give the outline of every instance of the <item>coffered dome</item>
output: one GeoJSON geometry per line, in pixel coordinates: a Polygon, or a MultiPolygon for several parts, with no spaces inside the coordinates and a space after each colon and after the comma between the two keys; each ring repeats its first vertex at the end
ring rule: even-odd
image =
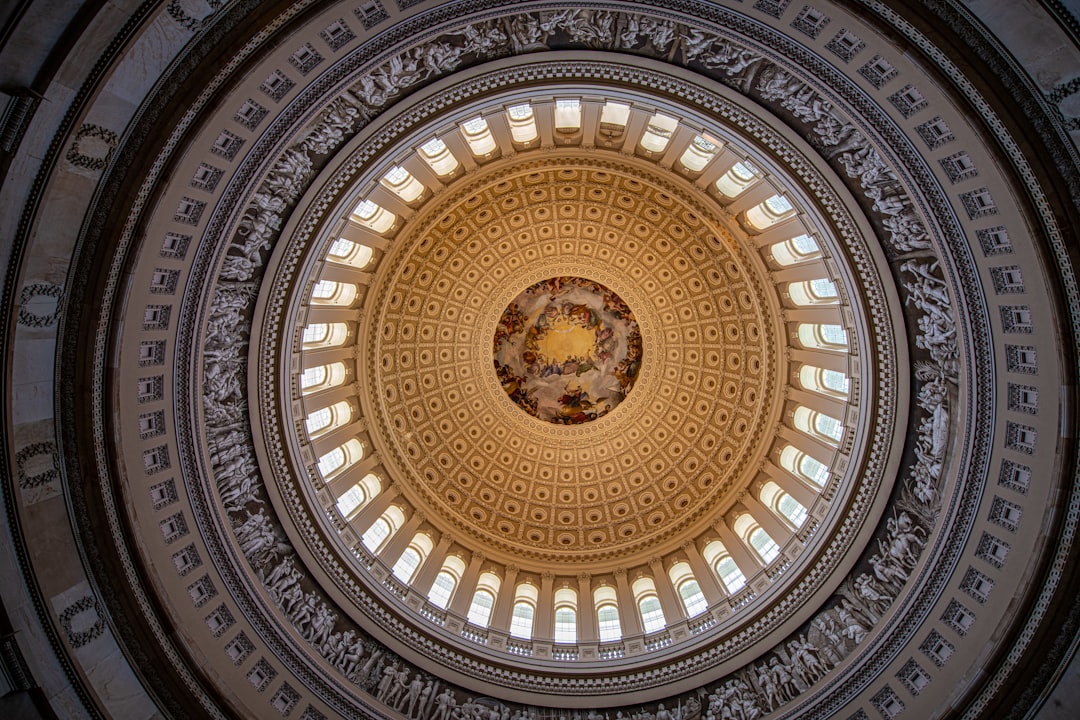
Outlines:
{"type": "Polygon", "coordinates": [[[3,297],[14,323],[6,337],[10,476],[4,493],[15,558],[1,599],[15,632],[8,672],[63,716],[228,716],[478,718],[1022,717],[1040,708],[1073,655],[1077,335],[1073,82],[1036,62],[1011,25],[1060,39],[1059,66],[1080,67],[1065,9],[995,7],[982,22],[954,3],[912,8],[823,2],[518,4],[501,2],[177,3],[142,7],[121,26],[102,10],[54,69],[46,103],[10,92],[2,146],[11,157],[2,196],[16,240],[3,297]]]}

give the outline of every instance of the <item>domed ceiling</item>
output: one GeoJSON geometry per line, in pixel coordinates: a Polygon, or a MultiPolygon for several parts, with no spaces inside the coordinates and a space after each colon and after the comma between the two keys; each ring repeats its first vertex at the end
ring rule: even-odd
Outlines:
{"type": "MultiPolygon", "coordinates": [[[[5,496],[24,591],[6,590],[7,611],[32,602],[18,649],[30,678],[75,688],[49,702],[93,715],[489,718],[1005,717],[1037,709],[1072,651],[1077,291],[1073,272],[1075,151],[1061,118],[1072,90],[1038,93],[960,7],[934,5],[934,23],[878,5],[752,3],[518,4],[508,3],[206,4],[182,0],[133,14],[64,115],[38,105],[19,154],[57,137],[25,204],[5,300],[18,306],[8,347],[12,482],[5,496]],[[1020,115],[994,109],[1010,92],[1031,99],[1020,115]],[[949,56],[963,42],[970,66],[949,56]]],[[[89,33],[63,66],[74,74],[89,33]]],[[[1080,68],[1080,48],[1061,50],[1080,68]]]]}

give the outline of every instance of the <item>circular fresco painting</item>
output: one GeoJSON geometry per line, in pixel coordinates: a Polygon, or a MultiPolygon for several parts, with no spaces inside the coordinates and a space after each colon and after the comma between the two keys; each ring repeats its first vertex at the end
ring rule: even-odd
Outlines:
{"type": "Polygon", "coordinates": [[[498,379],[512,401],[529,414],[542,420],[558,424],[579,424],[594,420],[613,410],[629,393],[637,377],[642,362],[642,342],[639,328],[631,310],[619,296],[599,283],[578,277],[555,277],[536,283],[519,294],[505,309],[496,328],[494,339],[494,364],[498,379]]]}

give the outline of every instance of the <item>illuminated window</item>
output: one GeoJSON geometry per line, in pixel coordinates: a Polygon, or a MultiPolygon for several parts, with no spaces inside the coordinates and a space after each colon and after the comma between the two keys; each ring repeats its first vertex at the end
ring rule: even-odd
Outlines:
{"type": "Polygon", "coordinates": [[[472,153],[477,156],[486,156],[497,150],[497,144],[485,119],[478,116],[463,123],[459,126],[463,136],[472,153]]]}
{"type": "Polygon", "coordinates": [[[594,604],[596,608],[598,633],[601,642],[615,641],[621,639],[621,626],[617,602],[616,590],[609,586],[600,586],[593,591],[594,604]]]}
{"type": "Polygon", "coordinates": [[[510,106],[507,110],[507,117],[512,139],[516,143],[528,143],[539,137],[533,109],[529,103],[510,106]]]}
{"type": "Polygon", "coordinates": [[[554,600],[554,641],[561,643],[575,643],[577,639],[577,594],[572,588],[561,588],[555,591],[554,600]]]}
{"type": "Polygon", "coordinates": [[[752,227],[760,231],[764,230],[795,215],[795,208],[784,196],[776,194],[750,209],[746,213],[746,218],[752,227]]]}
{"type": "Polygon", "coordinates": [[[780,265],[787,266],[817,258],[821,256],[821,251],[815,240],[809,235],[803,234],[773,245],[770,251],[773,257],[780,265]]]}
{"type": "Polygon", "coordinates": [[[838,444],[842,438],[844,429],[842,423],[837,419],[818,411],[811,410],[803,406],[798,406],[794,412],[793,421],[795,428],[811,436],[815,437],[833,445],[838,444]]]}
{"type": "Polygon", "coordinates": [[[364,507],[367,503],[381,492],[381,482],[376,475],[369,473],[339,497],[337,503],[338,512],[347,519],[364,507]]]}
{"type": "Polygon", "coordinates": [[[490,593],[485,590],[477,590],[474,594],[467,615],[469,622],[481,626],[487,626],[494,603],[494,598],[490,593]]]}
{"type": "Polygon", "coordinates": [[[392,572],[402,583],[409,583],[432,550],[433,544],[430,537],[424,533],[417,533],[394,565],[392,572]]]}
{"type": "Polygon", "coordinates": [[[368,228],[377,233],[384,233],[392,228],[396,220],[396,215],[370,200],[364,200],[353,211],[351,219],[358,224],[368,228]]]}
{"type": "Polygon", "coordinates": [[[327,259],[333,262],[350,266],[359,269],[366,267],[371,261],[373,257],[373,248],[344,238],[339,238],[332,244],[328,254],[327,259]]]}
{"type": "Polygon", "coordinates": [[[347,373],[344,363],[336,362],[328,365],[315,366],[304,370],[301,376],[300,383],[302,393],[306,395],[317,391],[342,385],[346,379],[347,373]]]}
{"type": "Polygon", "coordinates": [[[811,365],[802,365],[799,374],[800,383],[805,389],[832,397],[847,397],[849,393],[850,381],[844,373],[838,371],[816,367],[811,365]]]}
{"type": "Polygon", "coordinates": [[[703,549],[703,557],[710,566],[729,594],[733,594],[746,586],[746,578],[738,566],[727,551],[723,544],[718,541],[712,541],[703,549]]]}
{"type": "Polygon", "coordinates": [[[511,617],[510,634],[516,637],[528,639],[532,637],[536,604],[539,596],[538,589],[532,584],[525,582],[517,585],[515,591],[514,604],[511,617]]]}
{"type": "Polygon", "coordinates": [[[788,444],[780,453],[780,465],[789,472],[796,476],[807,480],[819,487],[823,487],[828,478],[828,467],[821,462],[788,444]]]}
{"type": "Polygon", "coordinates": [[[447,607],[461,578],[465,571],[465,562],[456,555],[450,555],[445,560],[428,593],[428,598],[431,603],[443,609],[447,607]]]}
{"type": "Polygon", "coordinates": [[[573,134],[580,130],[581,126],[581,108],[579,99],[557,99],[555,109],[555,126],[556,132],[567,134],[573,134]]]}
{"type": "Polygon", "coordinates": [[[467,614],[467,618],[469,622],[479,626],[487,626],[490,620],[491,613],[501,584],[500,578],[493,573],[485,572],[480,576],[467,614]]]}
{"type": "Polygon", "coordinates": [[[683,603],[688,617],[695,616],[707,609],[707,602],[693,573],[688,563],[684,562],[676,562],[670,568],[668,572],[672,585],[677,591],[683,603]]]}
{"type": "Polygon", "coordinates": [[[615,137],[622,134],[629,117],[630,110],[630,106],[624,103],[612,101],[606,101],[601,111],[599,128],[599,132],[604,135],[610,137],[615,137]]]}
{"type": "Polygon", "coordinates": [[[733,199],[739,196],[746,190],[757,182],[759,177],[758,170],[748,160],[736,163],[723,175],[715,183],[716,189],[727,198],[733,199]]]}
{"type": "Polygon", "coordinates": [[[302,337],[302,344],[305,349],[310,349],[324,347],[337,347],[343,345],[348,338],[348,326],[344,323],[316,323],[305,327],[302,337]]]}
{"type": "Polygon", "coordinates": [[[631,587],[638,609],[644,632],[649,633],[663,629],[666,625],[666,619],[661,605],[657,595],[655,585],[652,579],[647,577],[637,578],[631,587]]]}
{"type": "Polygon", "coordinates": [[[779,547],[763,528],[758,527],[749,534],[748,539],[750,545],[767,564],[775,559],[780,553],[779,547]]]}
{"type": "Polygon", "coordinates": [[[721,146],[719,141],[704,135],[697,135],[691,142],[681,156],[679,161],[685,169],[691,172],[700,172],[716,156],[721,146]]]}
{"type": "Polygon", "coordinates": [[[438,176],[445,176],[451,174],[459,167],[459,163],[444,142],[437,138],[433,138],[420,146],[418,154],[438,176]]]}
{"type": "Polygon", "coordinates": [[[389,538],[393,536],[404,522],[404,514],[398,506],[391,506],[365,532],[360,539],[362,543],[371,553],[377,553],[389,538]]]}
{"type": "Polygon", "coordinates": [[[670,142],[673,134],[678,126],[678,119],[660,113],[656,113],[649,122],[640,141],[641,147],[650,152],[661,152],[665,150],[670,142]]]}
{"type": "Polygon", "coordinates": [[[402,166],[395,166],[388,172],[384,176],[380,181],[382,185],[390,190],[407,203],[413,202],[422,196],[427,188],[402,166]]]}
{"type": "Polygon", "coordinates": [[[318,462],[318,468],[324,479],[330,479],[330,477],[340,473],[345,468],[351,466],[363,458],[364,454],[364,445],[355,438],[351,438],[342,445],[321,456],[318,462]]]}
{"type": "Polygon", "coordinates": [[[763,504],[785,519],[795,528],[801,527],[808,517],[807,509],[789,494],[781,489],[775,482],[769,481],[761,489],[759,498],[763,504]]]}
{"type": "Polygon", "coordinates": [[[848,349],[847,333],[840,325],[832,324],[800,323],[797,330],[800,343],[807,348],[839,351],[848,349]]]}
{"type": "Polygon", "coordinates": [[[347,401],[340,401],[331,406],[316,410],[307,416],[306,423],[308,434],[312,436],[325,433],[342,426],[348,423],[352,416],[352,408],[347,401]]]}
{"type": "Polygon", "coordinates": [[[807,281],[795,282],[788,285],[788,293],[792,301],[797,305],[802,306],[832,304],[836,304],[839,299],[837,288],[834,283],[826,279],[814,279],[807,281]]]}

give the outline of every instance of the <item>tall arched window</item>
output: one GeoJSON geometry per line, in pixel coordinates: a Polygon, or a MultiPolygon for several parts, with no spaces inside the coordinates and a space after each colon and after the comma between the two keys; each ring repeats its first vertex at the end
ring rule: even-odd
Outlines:
{"type": "Polygon", "coordinates": [[[348,401],[340,401],[330,406],[318,409],[308,415],[305,423],[308,434],[312,436],[321,435],[348,423],[352,417],[352,407],[348,401]]]}
{"type": "Polygon", "coordinates": [[[594,605],[596,609],[599,640],[604,643],[621,639],[621,625],[618,607],[616,589],[610,586],[605,585],[596,588],[593,593],[594,605]]]}
{"type": "Polygon", "coordinates": [[[844,351],[848,350],[847,332],[838,324],[799,323],[797,332],[800,343],[807,348],[834,351],[844,351]]]}
{"type": "Polygon", "coordinates": [[[387,541],[404,523],[404,513],[398,506],[391,506],[366,530],[361,539],[362,544],[373,554],[377,554],[387,541]]]}
{"type": "Polygon", "coordinates": [[[753,228],[759,231],[763,231],[795,215],[795,207],[782,195],[777,194],[746,211],[746,219],[753,228]]]}
{"type": "Polygon", "coordinates": [[[518,638],[531,639],[532,635],[536,604],[539,595],[536,587],[529,583],[521,583],[516,587],[514,603],[511,616],[510,635],[518,638]]]}
{"type": "Polygon", "coordinates": [[[527,144],[539,137],[533,107],[528,103],[524,103],[510,106],[507,110],[507,119],[512,139],[515,143],[527,144]]]}
{"type": "Polygon", "coordinates": [[[838,444],[842,438],[844,429],[842,423],[837,419],[818,411],[812,410],[804,406],[798,406],[794,412],[793,421],[796,429],[834,446],[838,444]]]}
{"type": "Polygon", "coordinates": [[[336,306],[345,307],[351,305],[358,295],[358,288],[356,284],[327,280],[320,280],[312,289],[311,301],[313,305],[336,306]]]}
{"type": "Polygon", "coordinates": [[[473,624],[486,627],[490,621],[490,618],[501,583],[501,579],[493,573],[485,572],[479,577],[476,588],[467,613],[467,619],[473,624]]]}
{"type": "Polygon", "coordinates": [[[560,643],[575,643],[577,639],[577,593],[571,588],[561,588],[554,593],[554,641],[560,643]]]}
{"type": "Polygon", "coordinates": [[[780,465],[786,470],[796,476],[804,479],[819,487],[823,487],[828,479],[828,469],[826,465],[791,445],[786,445],[780,453],[780,465]]]}
{"type": "Polygon", "coordinates": [[[816,241],[809,234],[803,234],[790,239],[774,244],[771,248],[770,252],[774,260],[782,266],[789,266],[822,256],[821,251],[816,241]]]}
{"type": "Polygon", "coordinates": [[[419,146],[418,154],[438,176],[445,176],[454,172],[460,164],[443,141],[438,138],[434,138],[419,146]]]}
{"type": "Polygon", "coordinates": [[[836,305],[839,301],[838,290],[833,282],[827,279],[821,278],[807,281],[793,282],[788,285],[788,294],[794,304],[801,306],[824,305],[836,305]]]}
{"type": "Polygon", "coordinates": [[[465,563],[458,555],[450,555],[445,560],[428,593],[428,598],[431,603],[443,609],[447,607],[465,570],[465,563]]]}
{"type": "Polygon", "coordinates": [[[746,585],[746,579],[743,573],[728,552],[724,545],[718,541],[712,541],[706,545],[703,551],[703,557],[710,566],[729,594],[736,593],[746,585]]]}
{"type": "Polygon", "coordinates": [[[376,233],[384,233],[392,228],[396,220],[396,215],[370,200],[364,200],[354,209],[351,218],[354,222],[371,230],[376,233]]]}
{"type": "Polygon", "coordinates": [[[769,534],[765,531],[749,513],[743,513],[736,520],[733,528],[736,534],[746,542],[766,564],[772,562],[780,553],[779,547],[769,534]]]}
{"type": "Polygon", "coordinates": [[[800,383],[804,389],[831,397],[847,398],[850,388],[850,381],[844,373],[834,370],[821,368],[811,365],[805,364],[800,367],[799,374],[800,383]]]}
{"type": "Polygon", "coordinates": [[[498,148],[497,144],[485,119],[480,115],[463,123],[459,126],[463,137],[472,153],[477,156],[486,156],[498,148]]]}
{"type": "Polygon", "coordinates": [[[717,154],[722,146],[720,141],[706,135],[696,135],[680,157],[679,162],[689,172],[701,172],[717,154]]]}
{"type": "Polygon", "coordinates": [[[300,386],[302,394],[307,395],[344,384],[347,374],[344,362],[335,362],[328,365],[318,365],[305,369],[300,378],[300,386]]]}
{"type": "Polygon", "coordinates": [[[808,512],[806,508],[788,493],[781,489],[775,482],[769,481],[762,486],[759,497],[762,503],[788,522],[792,527],[797,529],[804,524],[808,516],[808,512]]]}
{"type": "Polygon", "coordinates": [[[318,468],[324,479],[329,479],[338,475],[347,468],[356,463],[364,457],[364,446],[357,438],[351,438],[342,445],[321,456],[318,462],[318,468]]]}
{"type": "Polygon", "coordinates": [[[666,627],[666,619],[656,591],[655,585],[652,578],[643,577],[636,580],[633,584],[632,589],[639,613],[643,628],[645,633],[650,633],[658,631],[666,627]]]}
{"type": "Polygon", "coordinates": [[[410,203],[421,197],[426,190],[425,186],[403,167],[395,166],[385,174],[380,183],[385,187],[393,192],[406,203],[410,203]]]}
{"type": "Polygon", "coordinates": [[[728,199],[735,199],[758,181],[759,177],[757,169],[750,161],[741,161],[735,163],[728,171],[715,182],[716,189],[728,199]]]}
{"type": "Polygon", "coordinates": [[[432,539],[425,533],[417,533],[394,565],[392,572],[400,581],[406,584],[410,582],[433,548],[432,539]]]}
{"type": "Polygon", "coordinates": [[[679,126],[676,118],[659,113],[655,113],[646,128],[639,143],[644,150],[656,153],[664,151],[667,147],[675,130],[679,126]]]}
{"type": "Polygon", "coordinates": [[[312,349],[328,347],[338,347],[344,344],[348,338],[348,326],[344,323],[314,323],[305,327],[302,336],[302,344],[304,349],[312,349]]]}
{"type": "Polygon", "coordinates": [[[374,255],[373,248],[363,244],[344,238],[338,238],[331,246],[327,256],[328,260],[335,263],[350,266],[357,269],[363,269],[370,263],[374,255]]]}
{"type": "Polygon", "coordinates": [[[668,572],[672,585],[677,591],[683,604],[687,617],[693,617],[705,611],[708,607],[707,601],[688,563],[684,562],[677,562],[671,566],[668,572]]]}
{"type": "Polygon", "coordinates": [[[337,507],[342,516],[348,519],[365,506],[372,499],[380,493],[382,488],[380,479],[372,473],[368,473],[359,481],[340,496],[337,501],[337,507]]]}

